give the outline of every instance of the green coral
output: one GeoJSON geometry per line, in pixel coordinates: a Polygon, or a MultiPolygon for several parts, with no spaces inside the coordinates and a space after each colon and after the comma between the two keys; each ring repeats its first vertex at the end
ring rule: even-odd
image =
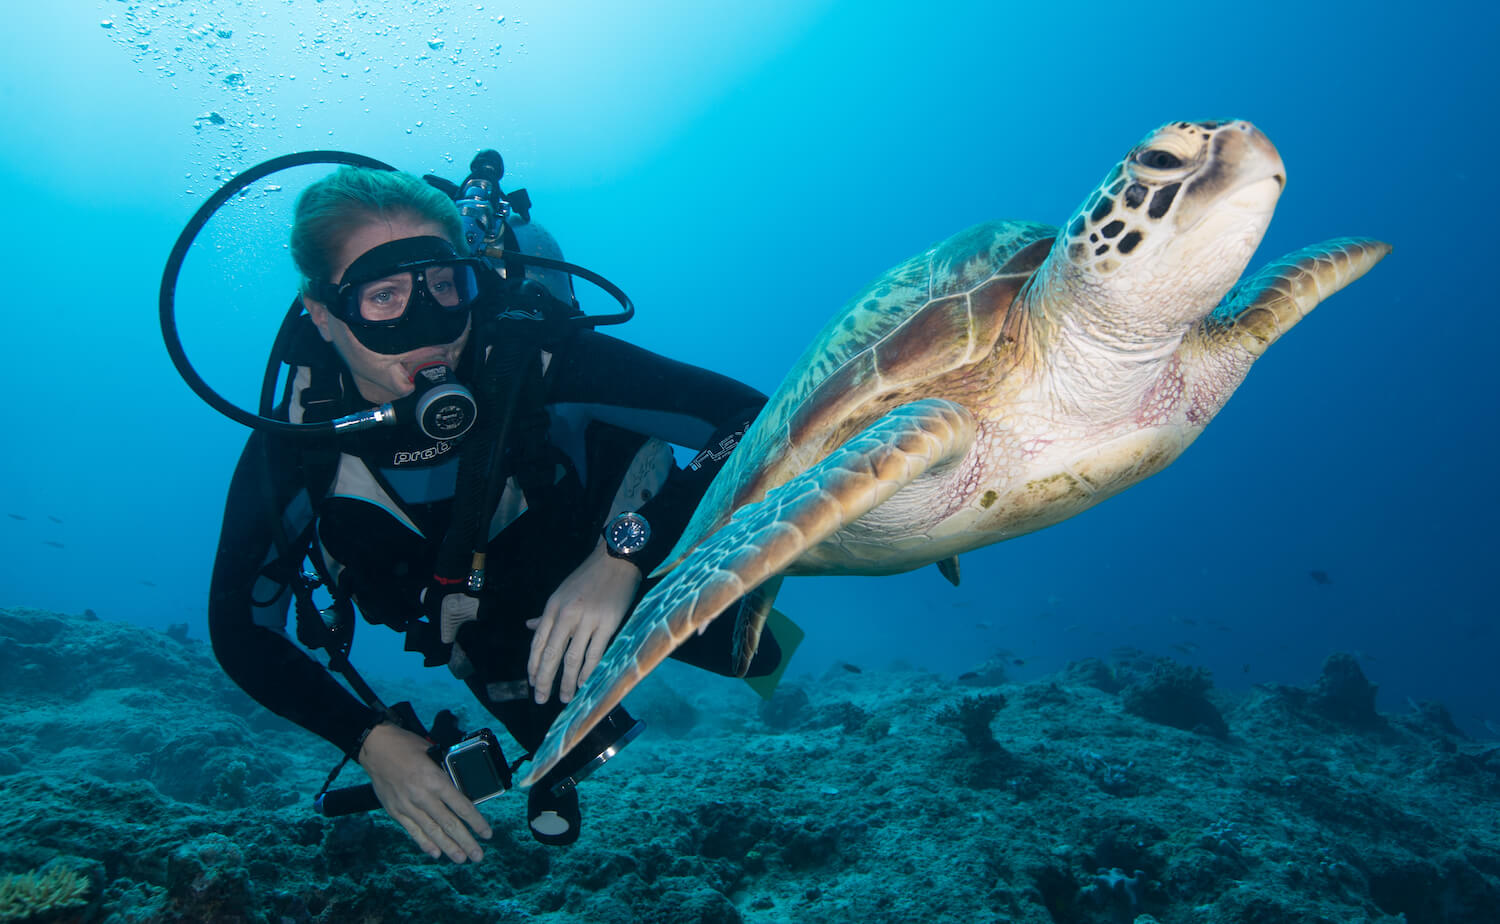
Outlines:
{"type": "Polygon", "coordinates": [[[90,886],[86,876],[62,866],[55,866],[44,874],[30,873],[7,876],[0,880],[0,922],[21,922],[45,913],[87,904],[90,886]]]}

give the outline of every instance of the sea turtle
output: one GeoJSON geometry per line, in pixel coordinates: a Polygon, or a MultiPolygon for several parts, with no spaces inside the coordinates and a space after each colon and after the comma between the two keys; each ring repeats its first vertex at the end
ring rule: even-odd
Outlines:
{"type": "Polygon", "coordinates": [[[1246,121],[1172,122],[1150,133],[1113,168],[1062,229],[1024,221],[985,222],[931,247],[877,279],[826,326],[782,383],[710,488],[662,571],[671,572],[642,602],[587,683],[553,726],[524,784],[534,783],[671,650],[743,596],[756,605],[739,605],[741,664],[747,664],[781,575],[896,573],[939,562],[955,580],[957,554],[1055,524],[1166,468],[1210,422],[1264,350],[1324,299],[1365,273],[1391,249],[1377,240],[1335,239],[1289,254],[1235,285],[1262,237],[1284,185],[1283,161],[1267,136],[1246,121]]]}

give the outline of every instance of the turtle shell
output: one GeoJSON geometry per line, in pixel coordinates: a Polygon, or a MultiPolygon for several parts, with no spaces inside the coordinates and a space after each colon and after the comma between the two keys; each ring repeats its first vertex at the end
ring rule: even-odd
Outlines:
{"type": "Polygon", "coordinates": [[[856,296],[825,326],[780,385],[711,486],[661,572],[670,568],[730,519],[735,509],[763,498],[766,493],[823,459],[847,439],[891,408],[921,397],[952,397],[941,392],[949,374],[991,355],[1002,336],[1016,337],[1025,328],[1011,311],[1016,296],[1050,251],[1057,230],[1046,224],[1001,220],[973,226],[896,266],[856,296]]]}

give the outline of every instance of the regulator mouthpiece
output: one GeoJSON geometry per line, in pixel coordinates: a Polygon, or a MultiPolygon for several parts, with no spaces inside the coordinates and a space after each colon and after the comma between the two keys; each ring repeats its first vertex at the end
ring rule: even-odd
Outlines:
{"type": "Polygon", "coordinates": [[[414,392],[393,402],[340,418],[333,422],[336,433],[352,432],[382,425],[413,424],[424,436],[437,441],[454,441],[464,436],[472,427],[477,416],[477,404],[471,392],[457,381],[451,368],[439,361],[418,367],[413,377],[414,392]]]}
{"type": "Polygon", "coordinates": [[[414,421],[421,432],[431,439],[451,441],[461,438],[473,427],[477,414],[477,405],[472,392],[457,382],[451,368],[443,363],[432,363],[419,368],[414,375],[415,392],[401,401],[414,400],[414,421]]]}

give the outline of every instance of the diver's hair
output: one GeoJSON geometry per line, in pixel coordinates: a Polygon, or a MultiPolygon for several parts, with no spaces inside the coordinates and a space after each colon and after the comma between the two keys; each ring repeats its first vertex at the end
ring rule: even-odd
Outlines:
{"type": "Polygon", "coordinates": [[[371,220],[402,217],[436,224],[461,255],[467,250],[459,213],[449,197],[418,177],[403,172],[344,166],[305,189],[297,199],[290,241],[291,255],[302,277],[299,285],[303,294],[310,294],[314,286],[330,280],[333,264],[348,236],[360,225],[371,220]]]}

